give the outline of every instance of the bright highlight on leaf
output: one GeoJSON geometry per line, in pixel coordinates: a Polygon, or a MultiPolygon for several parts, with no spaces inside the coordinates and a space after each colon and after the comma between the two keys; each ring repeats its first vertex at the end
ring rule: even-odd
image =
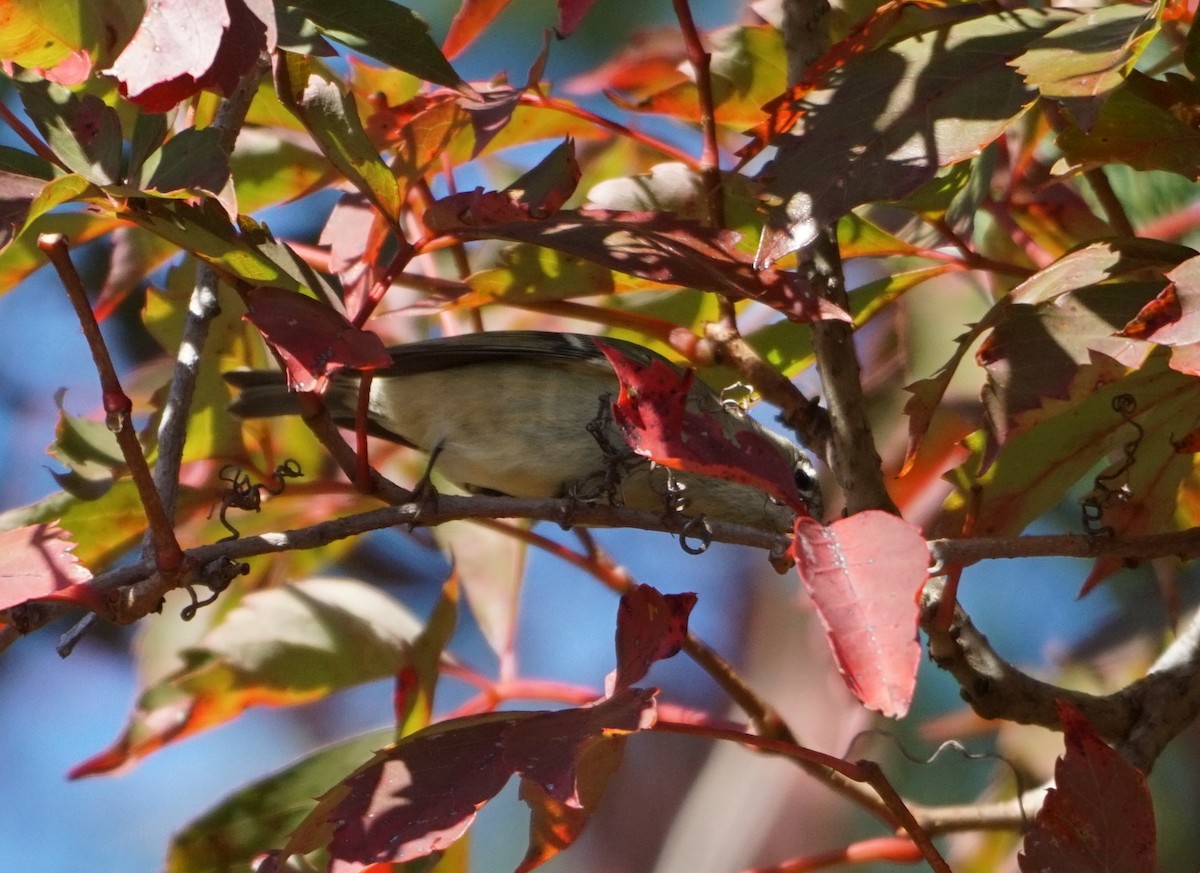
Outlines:
{"type": "Polygon", "coordinates": [[[105,594],[89,585],[92,574],[78,562],[72,552],[75,547],[69,535],[55,524],[40,524],[14,529],[0,533],[0,610],[6,610],[30,601],[46,600],[81,606],[91,610],[104,609],[105,594]]]}

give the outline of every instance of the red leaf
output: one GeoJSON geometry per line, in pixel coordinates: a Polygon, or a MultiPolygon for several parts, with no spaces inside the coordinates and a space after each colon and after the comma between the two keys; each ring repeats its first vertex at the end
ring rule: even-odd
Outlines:
{"type": "Polygon", "coordinates": [[[282,855],[307,852],[326,845],[332,857],[331,871],[359,870],[359,864],[412,860],[439,850],[466,832],[478,809],[500,791],[513,773],[536,785],[557,804],[579,810],[599,799],[596,790],[612,770],[611,762],[594,773],[596,745],[651,726],[654,719],[653,692],[630,690],[588,707],[552,712],[508,713],[454,720],[420,732],[383,751],[323,797],[317,807],[295,831],[282,855]]]}
{"type": "Polygon", "coordinates": [[[797,522],[792,551],[800,578],[817,609],[844,680],[863,704],[888,716],[900,717],[906,713],[912,698],[920,656],[917,634],[918,609],[917,598],[928,573],[929,550],[918,528],[900,518],[881,511],[867,511],[839,520],[826,528],[810,518],[801,517],[797,522]]]}
{"type": "Polygon", "coordinates": [[[105,593],[89,585],[92,575],[71,553],[75,545],[66,531],[51,523],[22,527],[0,533],[0,609],[8,609],[31,600],[53,600],[83,606],[93,611],[102,608],[105,602],[105,593]]]}
{"type": "Polygon", "coordinates": [[[527,873],[568,847],[577,839],[590,818],[591,813],[599,804],[611,778],[619,768],[623,758],[626,736],[605,736],[592,739],[581,746],[575,761],[575,775],[578,788],[578,804],[561,802],[548,793],[543,785],[531,779],[521,779],[520,798],[531,808],[530,839],[526,854],[514,873],[527,873]]]}
{"type": "Polygon", "coordinates": [[[619,397],[613,405],[614,417],[630,447],[639,454],[667,467],[750,485],[789,505],[805,516],[809,514],[807,504],[796,487],[792,463],[768,437],[747,426],[730,433],[716,417],[689,410],[687,403],[694,372],[677,370],[658,358],[647,365],[633,361],[612,346],[597,339],[596,344],[612,364],[620,383],[619,397]]]}
{"type": "Polygon", "coordinates": [[[1157,869],[1155,825],[1152,800],[1144,775],[1103,742],[1080,712],[1070,705],[1059,700],[1058,709],[1065,735],[1065,750],[1055,766],[1055,787],[1049,789],[1043,806],[1026,838],[1017,862],[1024,873],[1051,869],[1057,873],[1136,873],[1157,869]]]}
{"type": "Polygon", "coordinates": [[[316,388],[320,379],[342,368],[371,369],[388,365],[392,361],[377,334],[356,327],[345,317],[316,300],[291,291],[264,286],[250,289],[244,295],[247,308],[246,318],[258,328],[269,343],[280,353],[286,366],[289,384],[293,390],[310,391],[316,388]]]}
{"type": "Polygon", "coordinates": [[[425,222],[433,230],[469,238],[498,238],[544,246],[597,263],[612,270],[660,282],[717,292],[733,299],[754,299],[783,313],[796,322],[830,319],[851,320],[843,310],[816,295],[803,277],[795,273],[755,269],[751,258],[736,249],[737,233],[708,228],[696,222],[654,212],[619,211],[599,209],[562,210],[547,219],[522,221],[515,217],[496,220],[442,204],[459,202],[446,198],[425,213],[425,222]]]}
{"type": "Polygon", "coordinates": [[[644,677],[653,663],[673,656],[679,651],[688,631],[688,617],[697,600],[695,593],[664,595],[651,586],[642,584],[622,596],[619,605],[616,636],[617,668],[613,682],[613,692],[626,688],[644,677]]]}
{"type": "Polygon", "coordinates": [[[564,83],[563,90],[573,94],[589,94],[604,91],[620,91],[637,99],[663,89],[689,81],[688,76],[679,67],[686,59],[686,53],[677,29],[663,28],[632,33],[625,45],[592,70],[575,76],[564,83]]]}

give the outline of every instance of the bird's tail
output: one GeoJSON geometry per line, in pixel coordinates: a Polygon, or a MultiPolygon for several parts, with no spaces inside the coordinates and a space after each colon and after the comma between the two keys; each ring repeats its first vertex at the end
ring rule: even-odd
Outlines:
{"type": "Polygon", "coordinates": [[[278,371],[245,369],[231,371],[223,374],[224,380],[239,392],[227,408],[237,418],[249,419],[301,414],[301,408],[298,395],[288,390],[283,373],[278,371]]]}

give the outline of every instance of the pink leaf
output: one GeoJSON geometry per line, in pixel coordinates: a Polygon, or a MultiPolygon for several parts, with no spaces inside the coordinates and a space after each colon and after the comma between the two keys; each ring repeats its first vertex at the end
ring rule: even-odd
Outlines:
{"type": "Polygon", "coordinates": [[[136,98],[148,89],[186,75],[196,80],[211,67],[224,32],[231,20],[225,0],[162,0],[150,5],[134,37],[106,73],[117,76],[130,99],[136,98]]]}
{"type": "Polygon", "coordinates": [[[1065,735],[1065,750],[1055,767],[1055,787],[1049,789],[1043,806],[1025,840],[1022,853],[1018,856],[1019,868],[1026,873],[1050,869],[1058,873],[1137,873],[1157,869],[1155,824],[1152,800],[1144,775],[1103,742],[1081,713],[1068,703],[1058,701],[1058,708],[1065,735]]]}
{"type": "Polygon", "coordinates": [[[916,633],[918,618],[917,598],[927,575],[930,551],[918,528],[900,518],[881,511],[867,511],[839,520],[826,528],[808,517],[798,519],[792,551],[800,578],[817,609],[845,682],[863,704],[888,716],[902,717],[907,711],[914,691],[920,651],[916,633]]]}
{"type": "Polygon", "coordinates": [[[104,593],[89,585],[92,575],[71,553],[75,545],[66,531],[52,523],[22,527],[0,533],[0,609],[7,609],[32,600],[54,600],[71,603],[95,610],[102,608],[105,602],[104,593]]]}

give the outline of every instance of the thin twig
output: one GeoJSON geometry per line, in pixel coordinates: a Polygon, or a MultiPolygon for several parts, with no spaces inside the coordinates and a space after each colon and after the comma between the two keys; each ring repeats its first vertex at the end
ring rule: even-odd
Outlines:
{"type": "Polygon", "coordinates": [[[52,150],[27,127],[4,103],[0,100],[0,120],[4,121],[15,134],[20,137],[40,158],[69,173],[69,170],[52,150]]]}

